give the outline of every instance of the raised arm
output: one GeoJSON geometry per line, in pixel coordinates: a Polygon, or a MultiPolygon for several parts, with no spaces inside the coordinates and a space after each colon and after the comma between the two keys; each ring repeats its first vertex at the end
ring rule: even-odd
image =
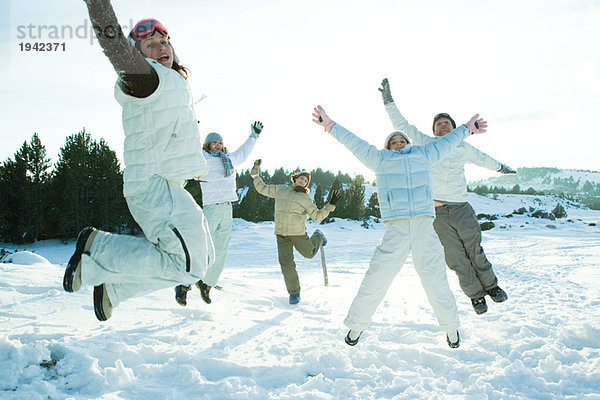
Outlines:
{"type": "Polygon", "coordinates": [[[392,96],[389,82],[386,77],[381,83],[382,87],[377,89],[382,93],[382,97],[384,105],[394,129],[407,134],[413,145],[425,145],[432,141],[432,137],[424,134],[418,130],[416,126],[409,124],[400,112],[395,103],[392,96]]]}
{"type": "Polygon", "coordinates": [[[256,190],[261,194],[265,196],[275,198],[279,189],[280,185],[266,185],[260,176],[260,166],[262,162],[262,159],[257,159],[255,162],[253,167],[251,171],[251,177],[253,178],[253,182],[256,190]]]}
{"type": "Polygon", "coordinates": [[[109,0],[84,0],[87,6],[91,22],[100,45],[119,77],[119,83],[124,92],[133,96],[142,98],[150,95],[155,91],[159,83],[157,74],[144,57],[135,47],[130,44],[123,33],[112,6],[109,0]]]}
{"type": "Polygon", "coordinates": [[[255,121],[251,126],[251,133],[247,140],[235,151],[230,153],[229,156],[231,160],[234,167],[236,167],[243,163],[249,156],[252,151],[263,128],[263,124],[259,121],[255,121]]]}
{"type": "Polygon", "coordinates": [[[364,164],[370,169],[375,170],[381,160],[381,151],[374,146],[363,140],[354,134],[333,121],[326,113],[320,105],[314,108],[313,117],[313,122],[321,126],[337,140],[347,148],[364,164]]]}
{"type": "Polygon", "coordinates": [[[423,147],[429,159],[432,164],[436,162],[448,154],[466,138],[471,134],[481,134],[487,132],[487,122],[481,118],[479,118],[479,114],[476,114],[466,123],[458,127],[449,133],[437,140],[435,140],[423,147]]]}

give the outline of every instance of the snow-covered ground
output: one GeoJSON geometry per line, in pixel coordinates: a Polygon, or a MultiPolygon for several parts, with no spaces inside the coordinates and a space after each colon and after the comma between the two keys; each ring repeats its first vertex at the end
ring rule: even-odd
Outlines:
{"type": "MultiPolygon", "coordinates": [[[[358,345],[350,348],[343,341],[346,330],[341,323],[367,268],[369,260],[385,229],[381,223],[365,230],[358,222],[338,221],[328,225],[309,224],[309,233],[318,227],[328,235],[327,256],[330,286],[324,288],[319,257],[309,260],[296,256],[302,287],[302,301],[298,307],[290,307],[277,260],[273,224],[235,221],[230,251],[221,282],[225,290],[212,290],[213,304],[205,305],[196,289],[189,293],[187,308],[176,305],[172,288],[141,296],[119,305],[108,322],[100,323],[94,317],[91,288],[85,287],[77,293],[65,293],[61,287],[64,267],[73,250],[73,242],[45,241],[17,248],[28,251],[11,255],[12,263],[0,264],[0,398],[8,399],[406,399],[600,399],[600,212],[572,207],[565,203],[569,217],[554,221],[521,215],[495,220],[496,228],[483,232],[485,250],[510,298],[500,305],[489,301],[489,312],[476,316],[451,271],[447,274],[460,312],[462,344],[459,349],[450,349],[437,326],[410,259],[401,270],[358,345]]],[[[557,204],[554,198],[528,196],[498,196],[498,200],[472,195],[472,203],[477,212],[504,215],[523,206],[550,211],[557,204]]],[[[17,247],[5,244],[0,246],[13,252],[17,247]]]]}

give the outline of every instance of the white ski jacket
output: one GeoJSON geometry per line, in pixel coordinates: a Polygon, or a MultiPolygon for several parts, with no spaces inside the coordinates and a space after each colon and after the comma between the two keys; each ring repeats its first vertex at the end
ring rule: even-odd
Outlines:
{"type": "MultiPolygon", "coordinates": [[[[465,163],[469,162],[474,164],[491,170],[498,171],[502,164],[488,155],[478,150],[471,145],[463,141],[459,146],[448,155],[435,164],[431,167],[433,196],[434,200],[445,202],[468,202],[467,185],[464,167],[465,163]]],[[[409,124],[401,114],[394,102],[386,104],[385,108],[394,128],[408,135],[413,145],[425,145],[441,138],[422,134],[415,126],[409,124]]]]}
{"type": "MultiPolygon", "coordinates": [[[[207,152],[204,152],[204,156],[207,162],[209,171],[207,175],[199,178],[202,191],[202,200],[203,206],[224,202],[233,202],[238,200],[238,196],[236,190],[236,172],[225,177],[225,169],[221,157],[214,156],[207,152]]],[[[246,160],[252,151],[258,139],[252,135],[236,150],[228,154],[234,168],[236,168],[246,160]]]]}

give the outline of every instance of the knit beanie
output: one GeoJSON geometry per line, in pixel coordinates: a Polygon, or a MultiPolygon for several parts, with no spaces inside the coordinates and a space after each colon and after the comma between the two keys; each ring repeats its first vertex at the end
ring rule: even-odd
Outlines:
{"type": "Polygon", "coordinates": [[[435,124],[439,119],[444,118],[449,119],[454,129],[456,128],[456,124],[455,122],[449,114],[445,113],[438,113],[434,118],[432,128],[433,132],[435,132],[435,124]]]}
{"type": "Polygon", "coordinates": [[[221,135],[215,132],[212,132],[208,134],[205,139],[204,144],[206,144],[210,143],[214,141],[219,141],[223,142],[223,139],[221,135]]]}
{"type": "Polygon", "coordinates": [[[411,143],[408,137],[405,133],[398,131],[394,131],[387,137],[384,143],[384,147],[385,149],[389,149],[388,146],[389,142],[393,136],[399,135],[403,136],[406,140],[409,145],[411,143]]]}

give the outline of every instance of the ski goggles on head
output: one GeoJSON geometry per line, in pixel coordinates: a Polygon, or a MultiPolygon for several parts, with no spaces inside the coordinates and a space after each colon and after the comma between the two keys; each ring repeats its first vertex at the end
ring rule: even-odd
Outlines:
{"type": "Polygon", "coordinates": [[[138,21],[131,31],[128,37],[129,42],[133,45],[135,45],[135,42],[153,34],[156,30],[157,31],[166,36],[168,36],[168,32],[164,25],[157,20],[152,18],[150,19],[145,19],[138,21]]]}

